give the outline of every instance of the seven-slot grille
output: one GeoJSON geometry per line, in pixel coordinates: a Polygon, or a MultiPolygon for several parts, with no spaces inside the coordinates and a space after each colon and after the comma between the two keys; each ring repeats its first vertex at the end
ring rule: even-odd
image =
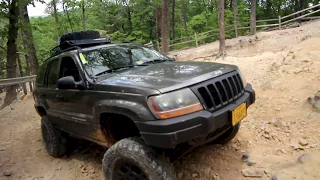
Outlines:
{"type": "Polygon", "coordinates": [[[213,79],[202,83],[192,87],[192,89],[203,103],[206,105],[207,109],[211,110],[220,108],[232,102],[237,99],[244,93],[244,89],[243,85],[242,80],[237,70],[234,72],[230,73],[213,79]]]}

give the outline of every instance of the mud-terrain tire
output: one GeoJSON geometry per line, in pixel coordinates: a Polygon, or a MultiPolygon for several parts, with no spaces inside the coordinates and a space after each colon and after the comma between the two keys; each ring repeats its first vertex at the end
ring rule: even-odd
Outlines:
{"type": "Polygon", "coordinates": [[[233,127],[232,127],[227,131],[220,136],[216,139],[209,143],[212,144],[219,144],[223,145],[228,143],[229,142],[236,136],[239,131],[240,127],[241,124],[239,122],[238,124],[233,127]]]}
{"type": "Polygon", "coordinates": [[[128,139],[123,139],[108,149],[104,156],[102,163],[104,175],[106,180],[131,179],[135,179],[133,176],[136,176],[136,179],[156,180],[176,180],[176,175],[175,170],[172,163],[167,159],[164,153],[157,153],[156,150],[151,147],[149,147],[139,138],[126,138],[128,139]]]}
{"type": "Polygon", "coordinates": [[[44,144],[47,152],[50,156],[57,158],[57,157],[61,157],[65,155],[67,151],[67,143],[68,135],[62,132],[55,128],[51,121],[46,117],[43,117],[41,120],[41,129],[43,141],[44,144]]]}
{"type": "Polygon", "coordinates": [[[98,31],[88,30],[86,31],[82,31],[69,33],[61,35],[59,39],[59,43],[62,43],[69,40],[75,40],[92,39],[96,39],[100,38],[100,33],[98,31]]]}

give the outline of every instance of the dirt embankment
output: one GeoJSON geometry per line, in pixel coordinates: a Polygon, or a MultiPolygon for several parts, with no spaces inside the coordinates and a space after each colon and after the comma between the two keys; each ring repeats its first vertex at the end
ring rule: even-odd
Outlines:
{"type": "MultiPolygon", "coordinates": [[[[256,37],[241,37],[227,41],[228,53],[226,60],[217,59],[209,56],[217,52],[218,44],[214,43],[187,50],[170,52],[180,60],[188,60],[220,62],[239,65],[248,82],[252,84],[256,91],[257,97],[256,103],[249,109],[248,116],[243,122],[240,132],[232,142],[225,146],[207,145],[199,148],[176,164],[178,176],[180,180],[197,179],[243,180],[250,179],[247,175],[262,175],[262,179],[277,179],[281,180],[302,179],[320,179],[319,169],[320,165],[320,113],[307,102],[308,97],[315,94],[320,88],[320,22],[316,21],[297,28],[272,32],[258,33],[256,37]]],[[[98,146],[89,146],[84,142],[74,146],[76,150],[66,157],[59,159],[55,159],[48,156],[41,142],[40,119],[33,107],[33,99],[31,97],[23,101],[19,100],[11,106],[0,111],[0,180],[15,179],[48,179],[52,180],[69,179],[85,180],[90,179],[103,179],[101,168],[101,160],[105,149],[98,146]]]]}

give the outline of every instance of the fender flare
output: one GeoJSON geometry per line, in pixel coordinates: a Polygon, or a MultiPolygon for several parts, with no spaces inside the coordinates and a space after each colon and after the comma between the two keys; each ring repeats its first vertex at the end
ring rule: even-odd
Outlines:
{"type": "Polygon", "coordinates": [[[97,103],[94,107],[93,111],[94,119],[94,123],[100,124],[100,118],[101,114],[105,113],[109,113],[122,115],[126,116],[135,122],[138,121],[148,121],[155,120],[156,118],[146,105],[141,104],[134,102],[133,102],[126,100],[102,100],[97,103]]]}

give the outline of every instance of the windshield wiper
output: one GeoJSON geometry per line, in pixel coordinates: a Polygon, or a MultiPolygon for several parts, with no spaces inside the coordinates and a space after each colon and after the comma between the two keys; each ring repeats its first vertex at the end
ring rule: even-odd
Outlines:
{"type": "Polygon", "coordinates": [[[160,62],[173,61],[175,60],[172,59],[155,59],[148,61],[144,62],[144,64],[151,63],[160,62]]]}
{"type": "Polygon", "coordinates": [[[133,65],[121,66],[109,69],[101,72],[95,75],[95,76],[99,76],[104,74],[107,73],[111,73],[121,69],[130,68],[137,66],[148,66],[145,64],[142,64],[138,65],[133,65]]]}

